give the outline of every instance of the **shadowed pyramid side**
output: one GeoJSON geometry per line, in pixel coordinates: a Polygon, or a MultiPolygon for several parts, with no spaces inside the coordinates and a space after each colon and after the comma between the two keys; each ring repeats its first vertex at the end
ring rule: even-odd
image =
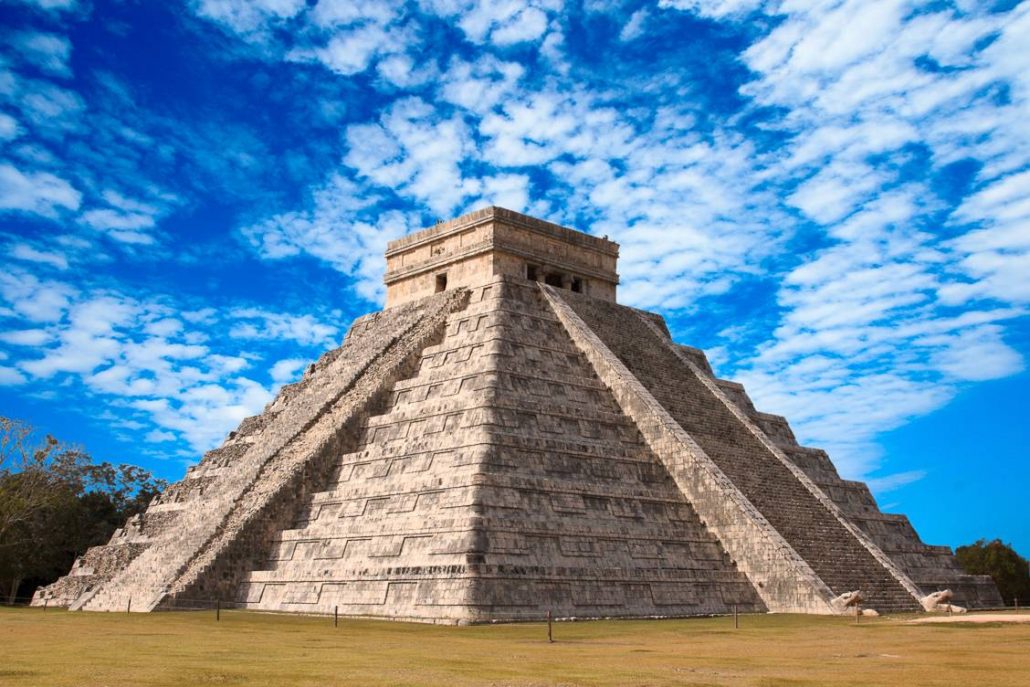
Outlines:
{"type": "MultiPolygon", "coordinates": [[[[924,595],[945,589],[952,589],[954,603],[973,608],[1002,606],[1002,600],[992,579],[985,575],[970,575],[963,572],[950,547],[924,544],[906,515],[882,512],[867,485],[863,482],[842,479],[824,450],[799,445],[785,417],[758,411],[741,384],[726,380],[713,379],[723,394],[743,412],[787,458],[805,473],[839,508],[859,528],[898,566],[903,570],[924,595]]],[[[709,368],[701,351],[680,346],[685,355],[690,355],[703,368],[709,368]]]]}

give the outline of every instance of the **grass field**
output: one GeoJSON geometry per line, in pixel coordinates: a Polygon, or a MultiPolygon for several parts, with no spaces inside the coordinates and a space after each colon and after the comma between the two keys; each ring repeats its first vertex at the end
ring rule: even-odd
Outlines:
{"type": "Polygon", "coordinates": [[[1030,624],[993,624],[907,625],[903,618],[855,619],[802,616],[741,616],[741,628],[734,631],[731,617],[657,621],[602,621],[554,624],[555,644],[546,642],[546,624],[452,627],[342,619],[335,629],[331,619],[229,611],[216,623],[214,613],[97,614],[0,608],[0,686],[120,685],[552,685],[993,685],[1030,685],[1030,624]]]}

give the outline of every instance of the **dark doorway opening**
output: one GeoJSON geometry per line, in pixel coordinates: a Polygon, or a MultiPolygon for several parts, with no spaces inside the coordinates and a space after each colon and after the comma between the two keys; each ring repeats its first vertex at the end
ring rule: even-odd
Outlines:
{"type": "Polygon", "coordinates": [[[583,280],[577,277],[573,277],[571,285],[571,291],[578,293],[583,293],[583,280]]]}
{"type": "Polygon", "coordinates": [[[549,274],[545,276],[545,284],[556,287],[562,287],[562,276],[559,274],[549,274]]]}
{"type": "Polygon", "coordinates": [[[447,273],[436,275],[435,288],[435,292],[439,293],[447,289],[447,273]]]}
{"type": "Polygon", "coordinates": [[[527,265],[526,274],[528,280],[533,281],[538,281],[538,267],[535,265],[527,265]]]}

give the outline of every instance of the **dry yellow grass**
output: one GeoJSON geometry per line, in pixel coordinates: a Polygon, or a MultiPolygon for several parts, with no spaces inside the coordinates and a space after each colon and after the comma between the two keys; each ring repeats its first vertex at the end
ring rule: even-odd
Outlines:
{"type": "Polygon", "coordinates": [[[330,619],[225,611],[217,624],[213,613],[99,614],[0,608],[0,686],[185,685],[739,685],[1030,685],[1030,625],[998,624],[909,625],[900,618],[863,619],[859,626],[853,619],[797,616],[744,616],[737,631],[728,618],[657,621],[605,621],[555,624],[555,644],[547,644],[544,624],[466,627],[449,627],[341,619],[338,629],[330,619]]]}

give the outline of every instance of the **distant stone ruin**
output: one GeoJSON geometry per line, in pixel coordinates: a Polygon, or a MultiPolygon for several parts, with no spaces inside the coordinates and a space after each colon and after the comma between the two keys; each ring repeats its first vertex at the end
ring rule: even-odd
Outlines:
{"type": "Polygon", "coordinates": [[[904,516],[881,513],[865,484],[841,479],[824,451],[799,445],[784,418],[756,411],[741,385],[715,377],[702,351],[674,343],[661,316],[616,304],[618,244],[493,206],[394,241],[387,250],[387,308],[355,320],[342,347],[325,354],[256,417],[250,418],[102,546],[90,549],[61,580],[39,591],[33,603],[100,611],[140,611],[200,607],[220,602],[257,610],[328,613],[446,623],[475,623],[563,617],[670,617],[743,611],[856,613],[852,600],[878,612],[921,611],[924,597],[945,588],[964,606],[1001,605],[990,578],[962,574],[949,548],[924,545],[904,516]]]}

